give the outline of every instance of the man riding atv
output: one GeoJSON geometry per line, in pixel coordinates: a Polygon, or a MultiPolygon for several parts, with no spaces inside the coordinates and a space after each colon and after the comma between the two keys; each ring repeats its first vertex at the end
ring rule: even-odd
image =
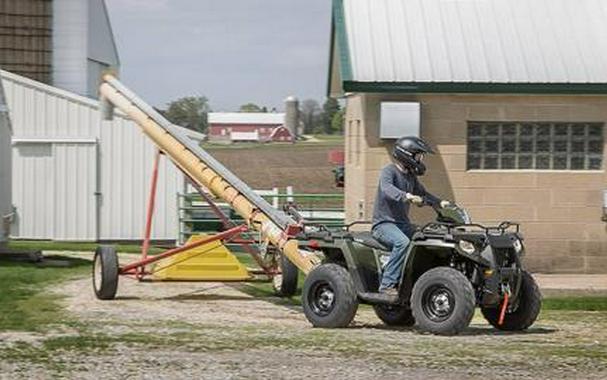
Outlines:
{"type": "Polygon", "coordinates": [[[443,208],[449,205],[450,201],[442,200],[427,192],[416,176],[424,175],[426,168],[423,161],[425,155],[434,153],[427,143],[416,137],[402,137],[395,142],[392,152],[393,163],[385,166],[381,172],[374,207],[372,233],[373,237],[391,249],[391,253],[385,266],[379,289],[380,292],[390,295],[397,295],[402,268],[411,239],[415,229],[411,224],[408,216],[410,204],[421,206],[426,205],[443,208]]]}
{"type": "MultiPolygon", "coordinates": [[[[383,169],[380,180],[373,221],[354,221],[339,228],[331,229],[321,224],[308,223],[297,213],[291,210],[291,215],[305,227],[297,237],[301,251],[315,253],[321,262],[306,276],[302,292],[303,312],[314,327],[347,327],[353,319],[360,303],[371,304],[379,319],[389,326],[414,326],[421,331],[447,335],[459,334],[468,326],[478,306],[486,320],[494,327],[507,331],[525,330],[535,322],[541,307],[541,295],[533,277],[525,269],[522,262],[525,250],[519,223],[506,221],[490,226],[474,223],[465,209],[427,193],[416,177],[425,173],[423,156],[433,152],[426,143],[414,136],[398,139],[393,151],[394,163],[383,169]],[[415,228],[409,222],[408,213],[410,204],[431,205],[436,214],[435,220],[415,228]],[[372,223],[372,232],[355,228],[372,223]]],[[[282,283],[279,294],[292,295],[297,287],[297,268],[282,257],[282,283]]]]}

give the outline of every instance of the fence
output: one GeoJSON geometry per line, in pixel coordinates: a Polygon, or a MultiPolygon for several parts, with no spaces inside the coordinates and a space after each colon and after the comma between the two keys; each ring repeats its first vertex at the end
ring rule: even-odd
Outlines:
{"type": "MultiPolygon", "coordinates": [[[[286,192],[282,193],[276,188],[269,190],[256,190],[257,193],[267,200],[274,208],[281,209],[287,203],[296,203],[300,213],[308,222],[325,224],[329,227],[344,224],[343,194],[300,194],[294,193],[292,187],[287,187],[286,192]]],[[[183,244],[190,236],[203,233],[215,233],[224,229],[224,225],[208,204],[199,194],[191,193],[181,194],[179,196],[179,243],[183,244]]],[[[217,207],[232,221],[236,223],[242,222],[242,218],[235,213],[226,203],[217,202],[217,207]]]]}

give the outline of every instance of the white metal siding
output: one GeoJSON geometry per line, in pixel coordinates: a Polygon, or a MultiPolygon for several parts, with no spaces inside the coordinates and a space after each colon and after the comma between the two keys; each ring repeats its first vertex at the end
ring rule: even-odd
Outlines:
{"type": "Polygon", "coordinates": [[[607,83],[607,1],[593,0],[343,0],[353,80],[358,81],[439,82],[485,82],[580,83],[589,82],[607,83]]]}
{"type": "Polygon", "coordinates": [[[12,122],[14,126],[14,136],[20,138],[77,138],[94,139],[98,133],[98,125],[100,118],[96,101],[64,91],[59,90],[53,87],[7,72],[2,72],[1,74],[12,122]]]}
{"type": "MultiPolygon", "coordinates": [[[[95,218],[99,219],[99,240],[134,240],[142,238],[149,185],[155,149],[149,139],[143,135],[138,126],[118,113],[113,121],[100,121],[98,102],[0,70],[1,80],[7,89],[7,101],[14,126],[13,167],[13,185],[14,203],[18,209],[17,225],[12,232],[14,238],[26,238],[66,240],[94,240],[95,218]],[[101,191],[99,214],[94,213],[96,180],[101,191]],[[97,139],[99,160],[96,164],[94,143],[97,139]]],[[[177,194],[183,183],[183,177],[164,155],[160,171],[152,239],[173,240],[177,238],[177,194]]],[[[188,132],[201,140],[203,134],[188,132]]]]}
{"type": "Polygon", "coordinates": [[[54,240],[82,240],[93,241],[98,239],[97,234],[96,178],[97,154],[97,144],[53,144],[53,171],[54,209],[53,216],[54,240]]]}
{"type": "Polygon", "coordinates": [[[14,171],[16,176],[13,186],[18,214],[13,236],[37,239],[70,240],[81,240],[92,241],[97,240],[97,215],[95,202],[96,172],[89,169],[96,166],[96,143],[15,143],[14,171]]]}
{"type": "MultiPolygon", "coordinates": [[[[102,194],[101,221],[101,235],[103,239],[119,240],[124,239],[139,239],[143,237],[145,217],[155,149],[149,140],[133,122],[117,115],[112,122],[103,122],[101,130],[101,190],[102,194]]],[[[175,239],[178,232],[177,203],[177,192],[184,179],[167,157],[161,156],[152,236],[156,239],[175,239]]]]}
{"type": "Polygon", "coordinates": [[[11,127],[4,95],[1,82],[0,84],[0,243],[6,241],[8,231],[4,231],[4,217],[10,213],[12,208],[11,187],[11,127]]]}
{"type": "Polygon", "coordinates": [[[20,144],[14,146],[13,165],[13,200],[17,210],[17,216],[11,232],[12,236],[16,238],[45,239],[52,239],[54,234],[53,229],[54,218],[53,213],[54,209],[53,190],[53,157],[51,144],[20,144]]]}

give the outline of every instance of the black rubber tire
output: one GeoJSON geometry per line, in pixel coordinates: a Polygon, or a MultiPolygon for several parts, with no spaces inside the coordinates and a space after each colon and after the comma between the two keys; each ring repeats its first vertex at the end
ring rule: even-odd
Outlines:
{"type": "Polygon", "coordinates": [[[400,305],[390,305],[378,304],[373,306],[374,310],[378,318],[382,321],[389,326],[413,326],[415,322],[411,309],[400,305]]]}
{"type": "Polygon", "coordinates": [[[473,316],[476,302],[474,290],[470,282],[461,272],[449,267],[436,267],[425,272],[416,282],[413,289],[411,300],[412,313],[415,320],[417,328],[423,332],[428,332],[439,335],[456,335],[468,327],[473,316]],[[449,296],[449,311],[447,315],[440,318],[432,318],[431,313],[428,309],[431,305],[426,297],[431,296],[433,291],[439,291],[445,293],[449,296]]]}
{"type": "Polygon", "coordinates": [[[93,287],[96,297],[101,300],[109,300],[114,299],[117,291],[118,283],[119,270],[117,253],[114,247],[108,246],[99,246],[96,250],[94,257],[92,273],[93,281],[93,287]]]}
{"type": "Polygon", "coordinates": [[[280,276],[275,276],[273,280],[273,287],[276,295],[282,297],[290,297],[296,294],[297,290],[298,282],[299,270],[285,255],[280,255],[280,265],[282,274],[280,276]]]}
{"type": "Polygon", "coordinates": [[[306,317],[314,327],[333,328],[340,328],[347,327],[354,318],[358,308],[359,303],[353,282],[348,270],[341,266],[336,264],[323,264],[312,270],[306,278],[304,284],[302,296],[303,309],[306,317]],[[330,290],[333,295],[333,300],[330,308],[323,313],[319,311],[315,304],[316,297],[315,296],[322,287],[330,290]]]}
{"type": "Polygon", "coordinates": [[[497,329],[505,331],[518,331],[525,330],[533,324],[539,315],[541,308],[541,294],[538,286],[533,277],[526,271],[522,271],[522,279],[520,291],[520,298],[518,306],[515,311],[505,314],[504,320],[502,325],[498,325],[500,311],[499,307],[481,307],[481,311],[484,317],[491,325],[497,329]]]}

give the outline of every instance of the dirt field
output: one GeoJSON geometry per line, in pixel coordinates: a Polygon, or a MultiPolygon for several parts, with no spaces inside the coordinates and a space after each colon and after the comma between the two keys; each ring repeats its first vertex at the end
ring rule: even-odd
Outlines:
{"type": "Polygon", "coordinates": [[[463,336],[441,337],[420,334],[411,329],[396,330],[383,327],[369,307],[361,307],[353,326],[347,329],[329,330],[311,328],[295,300],[287,301],[272,297],[252,298],[249,285],[202,283],[141,283],[121,278],[117,300],[103,302],[95,300],[88,276],[55,286],[52,292],[64,296],[61,301],[66,316],[38,333],[0,332],[0,379],[58,378],[107,379],[123,378],[146,379],[202,378],[206,379],[261,378],[404,379],[517,378],[540,379],[570,378],[607,379],[607,312],[543,311],[539,322],[528,332],[519,334],[497,333],[478,316],[463,336]]]}
{"type": "Polygon", "coordinates": [[[205,147],[213,156],[225,165],[247,184],[256,189],[270,189],[277,186],[283,191],[286,186],[293,186],[297,193],[338,193],[343,190],[335,187],[334,177],[332,171],[335,166],[328,162],[329,151],[336,149],[343,149],[343,142],[330,143],[285,145],[281,144],[248,146],[241,147],[235,146],[217,146],[205,147]]]}

